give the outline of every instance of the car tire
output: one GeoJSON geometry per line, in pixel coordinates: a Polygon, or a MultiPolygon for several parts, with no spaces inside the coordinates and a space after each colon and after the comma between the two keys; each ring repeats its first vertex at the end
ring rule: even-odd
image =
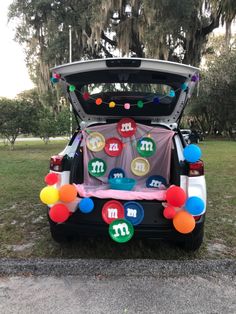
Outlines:
{"type": "Polygon", "coordinates": [[[184,250],[188,252],[195,251],[199,249],[203,241],[204,235],[204,233],[203,228],[200,233],[196,236],[191,238],[186,239],[183,241],[176,244],[184,250]]]}
{"type": "Polygon", "coordinates": [[[56,230],[52,228],[50,228],[51,234],[52,237],[55,242],[60,243],[68,243],[73,241],[73,236],[72,236],[68,234],[63,234],[63,233],[56,230]]]}

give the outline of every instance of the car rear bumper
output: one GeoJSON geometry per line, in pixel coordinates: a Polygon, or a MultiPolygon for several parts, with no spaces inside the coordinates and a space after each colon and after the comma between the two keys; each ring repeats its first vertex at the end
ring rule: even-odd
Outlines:
{"type": "MultiPolygon", "coordinates": [[[[134,227],[134,238],[151,238],[163,240],[172,240],[179,241],[198,236],[202,231],[204,225],[205,215],[204,215],[197,221],[194,230],[188,234],[182,234],[176,231],[171,220],[165,219],[163,215],[163,206],[161,202],[155,201],[138,201],[143,206],[145,214],[142,223],[134,227]]],[[[66,236],[78,236],[85,237],[108,236],[108,225],[103,221],[101,213],[103,205],[108,201],[108,199],[104,200],[94,198],[95,208],[90,214],[83,214],[78,210],[74,213],[71,216],[65,223],[59,224],[54,223],[48,216],[51,230],[66,236]]]]}

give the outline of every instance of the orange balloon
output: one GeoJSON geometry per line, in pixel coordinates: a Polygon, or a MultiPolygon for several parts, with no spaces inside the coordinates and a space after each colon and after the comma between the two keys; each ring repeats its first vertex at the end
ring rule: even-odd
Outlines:
{"type": "Polygon", "coordinates": [[[188,211],[181,210],[174,216],[173,221],[174,226],[177,231],[183,234],[186,234],[192,232],[195,227],[196,222],[192,215],[187,212],[188,211]]]}
{"type": "Polygon", "coordinates": [[[61,186],[59,190],[59,197],[61,201],[66,202],[71,202],[75,200],[77,196],[77,191],[74,185],[70,184],[66,184],[62,186],[61,186]]]}

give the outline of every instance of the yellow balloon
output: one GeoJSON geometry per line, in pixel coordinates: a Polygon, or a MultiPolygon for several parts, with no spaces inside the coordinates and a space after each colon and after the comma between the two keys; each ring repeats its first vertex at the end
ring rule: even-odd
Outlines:
{"type": "Polygon", "coordinates": [[[51,186],[47,186],[42,189],[40,193],[40,199],[44,204],[48,204],[47,205],[56,203],[59,199],[59,193],[57,189],[51,186]]]}

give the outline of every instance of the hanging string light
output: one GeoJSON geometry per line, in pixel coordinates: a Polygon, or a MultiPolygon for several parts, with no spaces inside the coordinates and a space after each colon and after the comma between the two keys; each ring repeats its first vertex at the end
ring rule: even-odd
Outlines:
{"type": "MultiPolygon", "coordinates": [[[[188,90],[188,83],[185,82],[181,84],[181,87],[175,90],[171,89],[168,94],[164,95],[160,97],[156,96],[152,99],[152,101],[149,100],[145,102],[141,101],[143,100],[138,100],[136,104],[124,103],[126,104],[118,104],[114,101],[104,102],[101,97],[97,98],[93,98],[88,92],[82,92],[76,89],[76,87],[72,84],[67,83],[64,78],[62,78],[60,74],[56,73],[53,73],[51,78],[50,79],[52,83],[57,83],[61,80],[65,82],[69,88],[70,93],[71,92],[75,92],[76,91],[81,94],[84,100],[87,101],[90,99],[94,100],[96,105],[108,104],[109,108],[113,108],[117,106],[122,107],[126,110],[128,110],[132,107],[137,107],[141,110],[144,106],[144,105],[151,102],[157,105],[161,103],[161,100],[167,97],[173,98],[176,96],[176,92],[178,91],[182,91],[187,92],[188,90]]],[[[199,81],[199,75],[197,74],[193,74],[190,81],[195,83],[199,81]]]]}

